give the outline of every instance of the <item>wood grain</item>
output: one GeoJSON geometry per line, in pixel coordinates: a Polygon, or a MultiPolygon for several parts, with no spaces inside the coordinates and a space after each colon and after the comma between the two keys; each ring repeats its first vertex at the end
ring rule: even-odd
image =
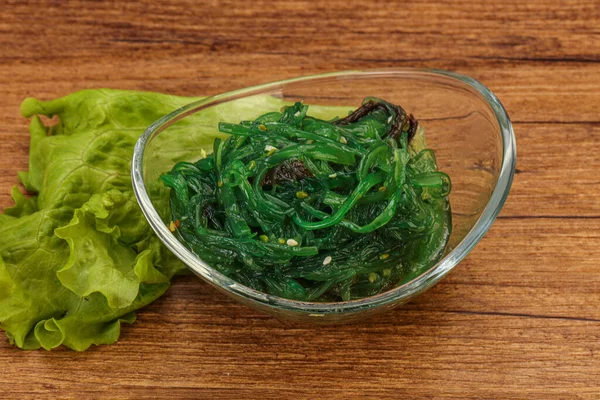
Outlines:
{"type": "Polygon", "coordinates": [[[335,0],[326,2],[289,0],[285,1],[125,2],[39,2],[3,1],[0,16],[0,207],[10,204],[8,193],[18,170],[27,169],[27,122],[18,115],[19,103],[25,97],[54,98],[79,89],[103,87],[160,91],[183,95],[210,94],[292,76],[343,69],[406,66],[450,69],[473,76],[491,88],[501,99],[515,123],[518,147],[518,171],[510,198],[496,223],[475,250],[440,284],[407,306],[359,325],[336,327],[289,326],[236,304],[192,277],[177,280],[166,296],[140,312],[138,322],[124,329],[121,342],[79,354],[68,350],[23,352],[0,340],[1,398],[320,398],[374,398],[539,399],[594,398],[600,397],[600,155],[600,3],[596,1],[414,1],[408,2],[335,0]]]}

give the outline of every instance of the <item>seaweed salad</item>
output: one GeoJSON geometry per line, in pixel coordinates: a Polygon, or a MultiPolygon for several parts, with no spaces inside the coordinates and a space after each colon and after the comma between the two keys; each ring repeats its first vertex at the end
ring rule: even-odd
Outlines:
{"type": "Polygon", "coordinates": [[[444,253],[451,228],[448,196],[451,186],[449,175],[437,170],[434,152],[425,146],[424,133],[414,116],[398,106],[377,98],[366,98],[360,107],[347,116],[327,121],[308,116],[309,106],[299,103],[262,115],[253,121],[221,122],[218,130],[229,135],[225,140],[215,139],[213,153],[193,163],[180,162],[160,178],[170,190],[172,220],[168,226],[196,254],[214,268],[238,282],[262,292],[290,299],[305,301],[345,301],[371,296],[408,281],[437,262],[444,253]]]}

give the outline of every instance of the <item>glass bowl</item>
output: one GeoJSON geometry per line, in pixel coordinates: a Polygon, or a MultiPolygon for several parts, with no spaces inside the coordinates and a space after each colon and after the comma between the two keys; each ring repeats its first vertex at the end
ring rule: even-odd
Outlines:
{"type": "Polygon", "coordinates": [[[172,112],[149,126],[136,144],[132,162],[133,187],[143,213],[162,242],[197,275],[219,290],[247,305],[287,320],[323,323],[344,323],[385,311],[408,301],[434,285],[462,260],[484,236],[504,204],[512,182],[516,160],[516,146],[512,126],[506,111],[493,93],[476,80],[459,74],[438,70],[410,69],[386,69],[382,70],[348,71],[296,78],[233,91],[200,100],[172,112]],[[170,213],[167,193],[158,178],[178,161],[196,161],[204,151],[211,153],[213,138],[222,136],[217,129],[217,121],[237,122],[255,118],[269,111],[278,110],[284,102],[303,101],[307,104],[331,107],[334,111],[356,109],[367,96],[375,96],[400,105],[408,112],[414,114],[424,128],[429,148],[435,151],[439,169],[450,175],[453,187],[450,196],[453,228],[445,255],[439,262],[401,286],[371,297],[351,301],[330,303],[295,301],[259,292],[236,282],[214,269],[191,251],[169,230],[170,213]]]}

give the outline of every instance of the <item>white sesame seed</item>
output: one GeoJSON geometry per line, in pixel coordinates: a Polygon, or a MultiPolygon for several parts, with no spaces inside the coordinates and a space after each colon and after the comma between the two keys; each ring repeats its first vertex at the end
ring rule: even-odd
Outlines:
{"type": "Polygon", "coordinates": [[[330,173],[329,178],[336,178],[337,176],[337,174],[335,173],[331,174],[330,173]]]}
{"type": "Polygon", "coordinates": [[[265,151],[269,152],[275,150],[277,150],[277,148],[271,145],[266,145],[265,147],[265,151]]]}
{"type": "Polygon", "coordinates": [[[300,115],[300,111],[297,111],[294,115],[294,117],[299,117],[300,115]]]}
{"type": "Polygon", "coordinates": [[[288,239],[286,243],[287,243],[288,246],[293,247],[298,246],[299,243],[296,240],[292,239],[288,239]]]}
{"type": "Polygon", "coordinates": [[[343,137],[340,137],[339,141],[344,144],[347,144],[348,143],[345,137],[341,136],[343,137]]]}
{"type": "Polygon", "coordinates": [[[392,116],[390,116],[387,121],[387,123],[390,123],[392,120],[392,116]]]}
{"type": "Polygon", "coordinates": [[[323,265],[327,265],[331,263],[332,262],[332,258],[331,256],[327,256],[323,261],[323,265]]]}

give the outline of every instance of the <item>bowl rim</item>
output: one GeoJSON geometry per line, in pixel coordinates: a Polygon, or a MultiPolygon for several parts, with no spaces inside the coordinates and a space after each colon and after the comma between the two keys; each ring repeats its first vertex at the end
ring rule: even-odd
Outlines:
{"type": "Polygon", "coordinates": [[[349,70],[297,77],[244,88],[215,95],[193,102],[170,113],[151,124],[139,138],[135,146],[132,160],[131,173],[134,192],[143,213],[154,231],[167,248],[172,252],[193,272],[231,294],[262,304],[268,307],[306,313],[316,316],[325,316],[323,314],[356,312],[408,299],[434,285],[459,263],[469,253],[488,231],[504,204],[510,190],[514,176],[516,164],[516,143],[512,124],[505,109],[497,97],[485,86],[473,78],[458,73],[436,69],[414,68],[386,68],[382,69],[349,70]],[[374,296],[354,300],[338,302],[307,302],[288,299],[264,293],[243,285],[222,274],[211,267],[181,243],[163,222],[153,205],[144,184],[143,171],[143,154],[146,146],[151,138],[172,124],[202,108],[295,83],[333,78],[346,79],[354,77],[385,77],[386,75],[397,76],[401,75],[449,79],[474,89],[485,101],[494,113],[498,123],[502,140],[502,164],[496,185],[482,213],[469,231],[453,250],[448,253],[437,263],[411,280],[399,286],[374,296]]]}

